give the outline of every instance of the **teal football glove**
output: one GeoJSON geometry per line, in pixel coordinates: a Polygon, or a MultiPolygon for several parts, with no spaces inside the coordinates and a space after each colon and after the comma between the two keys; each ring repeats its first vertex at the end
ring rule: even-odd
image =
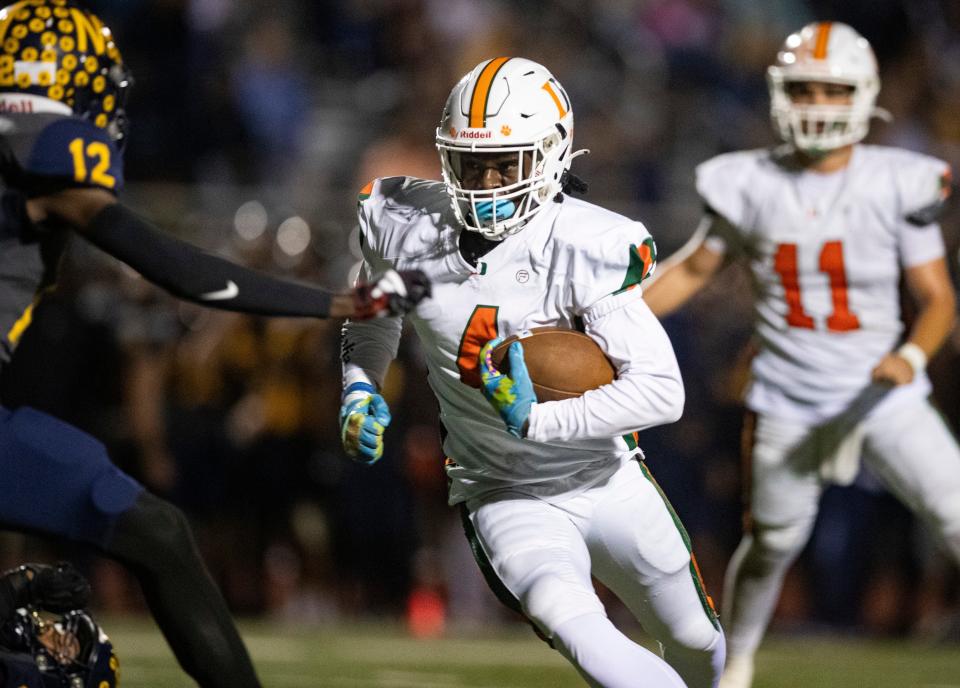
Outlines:
{"type": "Polygon", "coordinates": [[[492,350],[504,340],[501,336],[486,343],[479,353],[479,363],[482,393],[500,415],[507,427],[508,432],[519,438],[525,437],[526,431],[525,425],[532,406],[537,400],[523,356],[522,344],[518,341],[509,346],[508,351],[510,373],[509,376],[499,371],[494,365],[492,358],[492,350]]]}
{"type": "Polygon", "coordinates": [[[370,384],[358,382],[351,385],[344,390],[340,414],[342,444],[346,453],[357,461],[369,465],[379,460],[383,454],[383,436],[392,419],[386,401],[370,384]]]}

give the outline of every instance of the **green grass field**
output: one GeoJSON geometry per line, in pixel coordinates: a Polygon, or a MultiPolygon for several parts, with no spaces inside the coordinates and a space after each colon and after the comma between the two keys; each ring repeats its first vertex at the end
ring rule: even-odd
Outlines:
{"type": "MultiPolygon", "coordinates": [[[[407,637],[399,628],[381,625],[301,629],[248,623],[242,628],[266,688],[330,687],[343,688],[570,688],[586,685],[566,662],[522,627],[498,632],[482,632],[438,640],[417,640],[407,637]]],[[[842,639],[815,639],[776,637],[767,643],[760,655],[755,688],[960,688],[960,646],[936,647],[913,644],[842,639]]],[[[147,621],[108,619],[104,624],[115,643],[121,660],[122,688],[189,688],[193,684],[181,673],[155,628],[147,621]]]]}

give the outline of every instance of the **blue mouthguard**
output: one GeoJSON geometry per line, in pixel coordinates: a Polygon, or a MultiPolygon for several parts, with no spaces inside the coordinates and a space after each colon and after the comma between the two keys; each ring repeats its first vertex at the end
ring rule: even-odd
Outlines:
{"type": "Polygon", "coordinates": [[[475,204],[477,219],[482,222],[488,222],[492,220],[495,212],[497,221],[501,221],[510,218],[516,211],[516,204],[511,200],[506,199],[502,200],[497,200],[483,201],[475,204]]]}

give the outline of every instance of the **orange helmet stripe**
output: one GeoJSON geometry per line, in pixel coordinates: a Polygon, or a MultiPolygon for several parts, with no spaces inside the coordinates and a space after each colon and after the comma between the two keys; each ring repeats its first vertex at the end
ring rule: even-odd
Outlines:
{"type": "Polygon", "coordinates": [[[489,61],[478,77],[471,99],[469,118],[469,127],[474,128],[484,127],[486,123],[486,108],[490,90],[494,77],[502,66],[512,58],[508,57],[499,57],[489,61]]]}
{"type": "Polygon", "coordinates": [[[560,99],[555,91],[552,87],[548,80],[543,84],[542,89],[546,91],[550,95],[558,109],[560,118],[565,116],[566,112],[560,99]]]}
{"type": "Polygon", "coordinates": [[[816,59],[825,59],[827,55],[828,42],[832,27],[832,22],[823,22],[820,23],[815,45],[813,57],[816,59]]]}

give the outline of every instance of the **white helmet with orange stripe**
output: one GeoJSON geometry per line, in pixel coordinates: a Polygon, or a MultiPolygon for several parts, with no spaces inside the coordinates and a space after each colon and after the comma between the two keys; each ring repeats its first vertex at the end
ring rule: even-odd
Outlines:
{"type": "Polygon", "coordinates": [[[870,118],[875,115],[882,116],[887,114],[875,106],[880,86],[876,59],[868,41],[850,26],[836,22],[815,22],[788,36],[777,56],[776,63],[769,68],[767,74],[771,100],[771,118],[781,137],[803,151],[813,153],[824,152],[862,140],[868,132],[870,118]],[[819,82],[845,85],[854,88],[849,104],[839,105],[807,104],[794,103],[787,91],[791,82],[819,82]]]}
{"type": "Polygon", "coordinates": [[[481,63],[457,83],[448,98],[436,136],[436,145],[440,154],[444,181],[458,219],[466,229],[478,232],[491,239],[500,239],[518,231],[562,190],[572,158],[573,117],[570,100],[562,87],[547,69],[540,64],[521,58],[498,57],[481,63]],[[519,173],[515,182],[493,189],[464,189],[462,158],[465,154],[485,154],[516,154],[519,173]]]}

